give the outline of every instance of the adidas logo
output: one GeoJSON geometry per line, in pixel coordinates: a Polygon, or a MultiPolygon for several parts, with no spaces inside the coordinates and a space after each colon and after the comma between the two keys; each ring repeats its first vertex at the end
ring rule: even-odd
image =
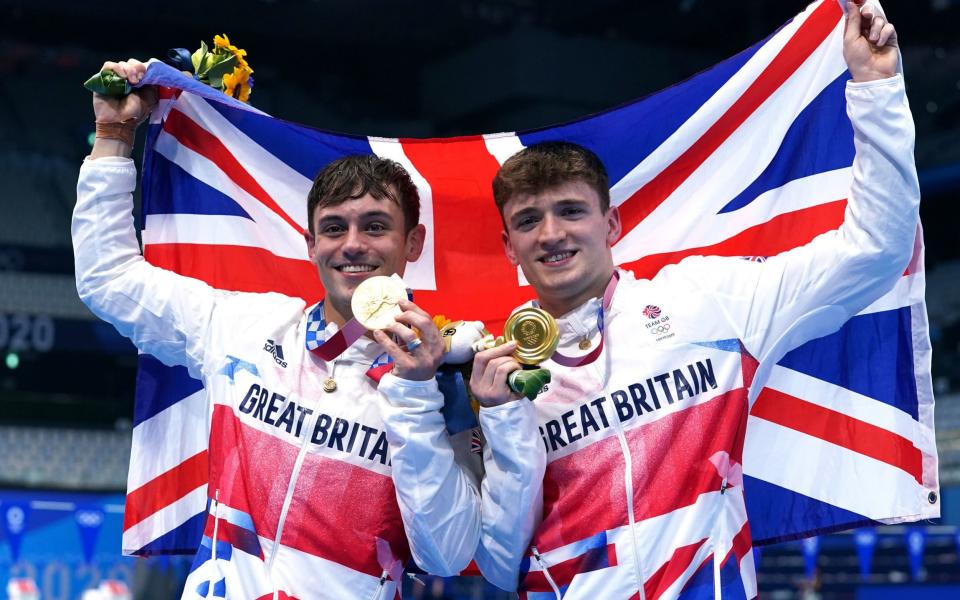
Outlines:
{"type": "Polygon", "coordinates": [[[285,369],[287,367],[287,363],[284,358],[282,347],[280,344],[275,344],[274,340],[268,339],[264,346],[264,350],[272,355],[276,363],[285,369]]]}

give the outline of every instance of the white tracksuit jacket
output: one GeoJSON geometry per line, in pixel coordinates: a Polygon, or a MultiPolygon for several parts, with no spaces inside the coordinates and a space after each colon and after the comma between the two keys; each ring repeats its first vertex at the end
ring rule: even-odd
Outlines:
{"type": "MultiPolygon", "coordinates": [[[[843,225],[804,246],[760,262],[718,257],[692,257],[664,269],[651,280],[637,280],[624,272],[605,317],[604,349],[596,363],[568,369],[547,361],[553,379],[535,401],[541,441],[549,456],[543,492],[543,516],[519,574],[521,596],[528,599],[609,600],[676,598],[688,593],[750,598],[757,594],[740,468],[748,406],[762,388],[771,368],[785,353],[807,341],[830,333],[893,287],[910,260],[918,227],[919,190],[913,159],[913,125],[900,75],[887,80],[847,84],[847,108],[855,130],[854,176],[843,225]]],[[[559,319],[562,353],[579,356],[579,340],[600,341],[596,322],[600,302],[595,298],[559,319]]]]}

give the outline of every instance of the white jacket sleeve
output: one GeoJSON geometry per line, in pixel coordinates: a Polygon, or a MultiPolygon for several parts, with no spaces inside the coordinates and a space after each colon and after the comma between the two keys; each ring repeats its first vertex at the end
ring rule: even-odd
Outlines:
{"type": "Polygon", "coordinates": [[[142,351],[153,355],[167,365],[185,365],[192,376],[199,378],[202,370],[204,341],[207,334],[216,296],[215,290],[204,283],[151,265],[143,259],[135,234],[132,213],[132,196],[136,183],[136,167],[131,159],[110,157],[84,161],[81,168],[72,225],[77,290],[81,299],[95,315],[113,324],[121,334],[127,337],[142,351]]]}
{"type": "Polygon", "coordinates": [[[480,410],[480,421],[485,440],[482,497],[476,488],[476,476],[456,460],[441,410],[445,402],[435,381],[409,381],[387,374],[381,381],[379,390],[383,396],[381,409],[391,453],[392,472],[401,513],[414,560],[423,569],[433,574],[446,576],[459,574],[473,557],[483,575],[492,583],[506,590],[516,590],[520,563],[542,515],[542,483],[546,465],[545,451],[540,441],[533,403],[523,400],[480,410]]]}
{"type": "Polygon", "coordinates": [[[535,529],[541,523],[543,508],[543,482],[546,466],[546,452],[539,435],[534,403],[523,399],[490,408],[480,408],[480,420],[486,442],[484,453],[484,478],[482,482],[481,534],[475,560],[484,577],[499,588],[509,591],[517,590],[519,568],[528,548],[535,529]]]}
{"type": "Polygon", "coordinates": [[[847,110],[854,129],[855,156],[852,169],[853,177],[842,227],[819,236],[808,244],[776,256],[762,263],[713,257],[691,258],[677,266],[693,287],[712,296],[745,343],[748,351],[760,361],[763,372],[790,350],[810,340],[835,332],[842,324],[892,288],[909,264],[918,230],[919,187],[913,157],[914,128],[901,74],[886,80],[847,84],[847,110]]]}
{"type": "Polygon", "coordinates": [[[392,473],[401,515],[413,558],[420,567],[431,574],[449,576],[458,574],[468,565],[476,550],[480,528],[480,502],[474,476],[457,462],[447,433],[445,420],[441,412],[445,401],[434,379],[427,381],[410,381],[388,374],[382,378],[378,389],[382,396],[380,407],[391,455],[392,473]]]}

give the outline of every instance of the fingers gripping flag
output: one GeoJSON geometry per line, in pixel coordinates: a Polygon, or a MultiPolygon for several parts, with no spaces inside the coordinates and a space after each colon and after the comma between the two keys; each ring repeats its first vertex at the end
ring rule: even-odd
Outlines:
{"type": "MultiPolygon", "coordinates": [[[[425,310],[480,319],[497,328],[513,308],[534,295],[520,273],[505,261],[499,239],[501,225],[489,185],[499,165],[520,148],[546,140],[567,140],[586,146],[601,156],[610,174],[612,202],[620,208],[625,233],[613,248],[616,263],[643,278],[690,255],[711,254],[760,260],[806,243],[841,224],[852,174],[853,132],[845,112],[844,85],[849,78],[842,55],[843,13],[836,0],[817,1],[761,43],[671,88],[612,110],[571,123],[536,131],[428,140],[349,136],[325,132],[273,118],[214,91],[157,62],[150,64],[143,83],[163,85],[160,105],[151,119],[143,172],[143,249],[149,262],[228,290],[284,293],[314,303],[324,294],[301,237],[307,222],[305,198],[314,175],[328,162],[349,154],[374,154],[396,160],[409,171],[420,192],[427,235],[424,253],[404,277],[425,310]]],[[[918,232],[914,259],[896,287],[835,333],[797,348],[780,362],[750,413],[742,474],[753,541],[760,544],[877,521],[894,522],[932,517],[939,514],[921,237],[918,232]]],[[[149,356],[141,357],[123,548],[128,554],[194,553],[202,537],[206,500],[206,403],[202,386],[181,368],[167,368],[149,356]]]]}

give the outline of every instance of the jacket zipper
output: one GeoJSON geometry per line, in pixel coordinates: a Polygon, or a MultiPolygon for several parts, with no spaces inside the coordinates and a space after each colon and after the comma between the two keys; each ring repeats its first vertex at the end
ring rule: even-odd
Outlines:
{"type": "MultiPolygon", "coordinates": [[[[370,600],[380,600],[384,591],[389,573],[387,570],[384,570],[379,579],[377,586],[374,590],[373,594],[371,595],[370,600]]],[[[397,584],[399,587],[400,583],[397,584]]]]}
{"type": "MultiPolygon", "coordinates": [[[[637,583],[637,589],[639,596],[639,600],[645,600],[644,579],[640,557],[639,544],[636,528],[635,514],[633,502],[634,490],[632,475],[632,456],[617,412],[614,410],[610,420],[615,424],[614,429],[624,457],[624,477],[627,513],[628,513],[628,522],[632,543],[632,555],[637,583]]],[[[593,369],[601,382],[607,381],[594,363],[593,369]]]]}
{"type": "MultiPolygon", "coordinates": [[[[303,432],[303,436],[296,460],[290,475],[290,479],[278,522],[276,535],[271,553],[267,563],[267,572],[269,576],[272,572],[272,567],[275,559],[278,552],[285,522],[292,500],[296,483],[306,455],[310,436],[310,430],[312,432],[313,424],[318,417],[318,411],[315,409],[313,413],[304,424],[303,432]]],[[[275,589],[274,594],[274,599],[278,595],[275,589]]]]}
{"type": "Polygon", "coordinates": [[[639,600],[645,600],[644,581],[640,558],[633,500],[634,493],[632,475],[632,456],[629,450],[618,416],[614,414],[611,419],[616,421],[616,433],[625,461],[625,470],[624,475],[628,517],[628,523],[632,541],[633,559],[635,571],[638,581],[639,600]]]}
{"type": "Polygon", "coordinates": [[[215,496],[212,505],[214,520],[214,526],[212,536],[212,560],[217,561],[217,543],[219,519],[219,489],[215,489],[215,496]]]}
{"type": "Polygon", "coordinates": [[[534,557],[544,574],[545,578],[554,592],[557,600],[561,600],[562,596],[558,587],[550,574],[545,562],[542,558],[542,556],[535,546],[530,548],[534,557]]]}

